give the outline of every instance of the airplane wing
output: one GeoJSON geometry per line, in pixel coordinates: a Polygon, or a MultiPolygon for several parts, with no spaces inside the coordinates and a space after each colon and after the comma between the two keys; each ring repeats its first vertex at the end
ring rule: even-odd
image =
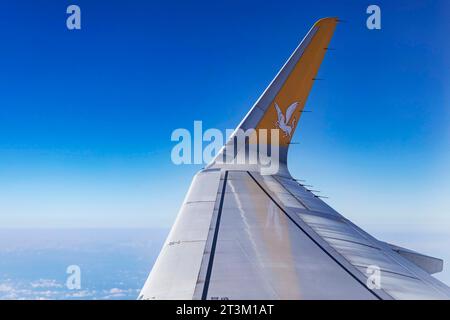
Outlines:
{"type": "MultiPolygon", "coordinates": [[[[278,171],[273,174],[262,174],[261,164],[243,164],[220,161],[227,155],[237,159],[239,153],[249,151],[248,145],[237,149],[233,144],[235,133],[211,164],[196,174],[169,235],[138,299],[372,299],[450,299],[450,288],[429,275],[442,270],[442,260],[431,257],[377,240],[334,210],[310,191],[293,179],[287,168],[287,153],[291,137],[280,135],[278,141],[269,141],[280,149],[278,171]]],[[[337,23],[337,18],[324,18],[316,23],[238,127],[238,129],[277,129],[275,102],[286,114],[286,108],[296,101],[300,105],[295,111],[298,120],[337,23]]]]}

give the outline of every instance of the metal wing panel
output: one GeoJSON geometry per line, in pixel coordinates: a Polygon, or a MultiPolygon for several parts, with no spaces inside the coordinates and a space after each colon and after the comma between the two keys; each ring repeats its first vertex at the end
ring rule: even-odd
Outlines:
{"type": "Polygon", "coordinates": [[[293,180],[276,176],[263,176],[254,172],[207,169],[199,173],[194,179],[175,223],[140,295],[140,299],[392,299],[445,299],[450,297],[449,288],[400,255],[387,244],[377,240],[350,222],[293,180]],[[377,265],[381,271],[381,289],[370,289],[366,286],[367,278],[367,267],[377,265]]]}
{"type": "MultiPolygon", "coordinates": [[[[450,299],[450,289],[420,268],[403,257],[384,243],[374,238],[340,215],[320,199],[310,196],[305,188],[291,179],[283,177],[276,177],[277,181],[295,198],[302,203],[309,201],[309,210],[297,210],[298,216],[319,236],[323,239],[344,258],[359,270],[364,276],[368,277],[367,266],[378,266],[381,270],[381,291],[396,299],[450,299]]],[[[279,186],[274,191],[280,192],[279,186]]]]}
{"type": "Polygon", "coordinates": [[[432,274],[440,272],[443,270],[443,260],[438,258],[428,256],[411,250],[387,243],[386,243],[391,249],[421,268],[427,272],[427,273],[432,274]]]}
{"type": "Polygon", "coordinates": [[[271,190],[272,186],[277,183],[283,186],[286,192],[287,192],[293,196],[306,207],[309,211],[313,211],[324,212],[333,215],[340,216],[337,212],[325,203],[323,201],[319,201],[317,197],[313,193],[309,191],[294,180],[290,178],[276,176],[266,177],[266,175],[264,180],[275,181],[272,185],[268,185],[271,190]]]}
{"type": "Polygon", "coordinates": [[[208,299],[378,299],[375,295],[363,284],[344,269],[291,220],[275,202],[258,185],[247,172],[230,172],[229,178],[225,182],[225,190],[218,223],[217,217],[212,223],[210,235],[218,234],[216,239],[210,242],[211,247],[206,248],[207,254],[203,260],[203,270],[196,291],[196,296],[208,299]]]}
{"type": "Polygon", "coordinates": [[[201,172],[195,177],[175,223],[140,295],[142,299],[393,299],[449,299],[450,289],[392,249],[389,245],[374,238],[340,215],[319,199],[309,196],[310,192],[294,181],[276,176],[263,176],[254,172],[208,169],[201,172]],[[367,267],[375,265],[381,269],[381,289],[371,289],[366,286],[368,276],[367,267]]]}
{"type": "Polygon", "coordinates": [[[221,170],[209,169],[200,172],[195,176],[181,209],[157,260],[140,294],[139,299],[192,299],[196,287],[211,223],[215,210],[216,199],[220,196],[220,186],[221,170]]]}

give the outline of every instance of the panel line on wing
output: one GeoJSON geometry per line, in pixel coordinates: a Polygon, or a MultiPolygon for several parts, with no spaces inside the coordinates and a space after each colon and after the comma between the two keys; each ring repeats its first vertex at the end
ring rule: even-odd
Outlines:
{"type": "Polygon", "coordinates": [[[367,290],[380,300],[383,300],[379,295],[372,290],[367,287],[365,283],[364,283],[349,270],[341,263],[331,254],[319,243],[294,220],[286,211],[265,189],[257,180],[252,174],[251,172],[247,172],[253,180],[260,188],[274,203],[286,216],[296,226],[310,239],[325,253],[334,261],[353,278],[367,290]]]}
{"type": "Polygon", "coordinates": [[[228,173],[228,171],[225,171],[220,201],[214,233],[208,265],[202,295],[202,300],[206,300],[207,298],[208,291],[212,270],[214,259],[215,250],[216,248],[219,229],[223,205],[225,195],[228,173]]]}

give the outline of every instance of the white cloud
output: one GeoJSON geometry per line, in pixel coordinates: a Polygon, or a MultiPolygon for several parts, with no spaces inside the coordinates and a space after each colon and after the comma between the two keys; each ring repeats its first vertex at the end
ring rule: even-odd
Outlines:
{"type": "Polygon", "coordinates": [[[10,280],[6,282],[0,283],[0,300],[32,300],[55,299],[60,299],[81,298],[93,296],[95,291],[90,292],[86,290],[78,291],[68,294],[64,286],[57,281],[52,279],[38,279],[30,283],[20,282],[22,281],[14,282],[10,280]]]}
{"type": "Polygon", "coordinates": [[[0,283],[0,299],[5,300],[19,299],[22,300],[29,299],[27,300],[36,299],[54,299],[59,293],[58,291],[46,290],[37,290],[29,289],[29,286],[25,287],[20,284],[13,284],[10,280],[6,283],[0,283]]]}
{"type": "Polygon", "coordinates": [[[34,288],[59,288],[63,287],[63,285],[57,281],[53,279],[41,279],[31,282],[31,286],[34,288]]]}
{"type": "Polygon", "coordinates": [[[109,290],[109,293],[112,294],[123,293],[125,290],[117,288],[113,288],[109,290]]]}
{"type": "Polygon", "coordinates": [[[109,290],[104,290],[105,295],[100,299],[105,299],[105,300],[109,299],[113,299],[122,298],[128,296],[130,296],[130,294],[136,294],[136,298],[137,296],[137,291],[138,293],[139,289],[124,289],[116,288],[112,288],[109,290]]]}
{"type": "Polygon", "coordinates": [[[65,295],[66,298],[85,298],[92,297],[95,295],[96,291],[95,290],[89,291],[91,290],[78,290],[80,291],[75,291],[71,293],[65,295]]]}
{"type": "Polygon", "coordinates": [[[10,285],[2,283],[0,283],[0,292],[11,292],[15,289],[10,285]]]}
{"type": "Polygon", "coordinates": [[[15,282],[10,279],[0,282],[0,300],[42,300],[73,299],[127,299],[138,295],[139,289],[128,288],[128,289],[114,287],[110,289],[96,290],[85,289],[79,290],[69,290],[65,288],[65,286],[56,280],[52,279],[40,279],[30,282],[15,282]]]}

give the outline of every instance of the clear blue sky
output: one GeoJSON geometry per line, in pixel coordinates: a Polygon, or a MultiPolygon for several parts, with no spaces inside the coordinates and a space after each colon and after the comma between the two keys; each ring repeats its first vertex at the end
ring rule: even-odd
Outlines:
{"type": "Polygon", "coordinates": [[[194,174],[201,166],[175,166],[170,162],[171,132],[177,128],[192,128],[194,120],[203,120],[205,128],[234,129],[315,21],[324,16],[338,16],[348,22],[338,25],[332,45],[337,50],[328,52],[319,74],[327,80],[315,84],[307,106],[314,112],[303,117],[294,139],[301,143],[290,150],[290,166],[293,174],[306,179],[330,198],[329,203],[346,216],[374,232],[386,228],[407,231],[410,226],[450,231],[449,119],[450,89],[448,1],[375,1],[382,9],[382,30],[370,31],[365,27],[367,1],[84,1],[20,1],[2,1],[0,8],[0,71],[0,225],[8,227],[167,227],[171,225],[194,174]],[[82,31],[70,31],[65,28],[66,7],[74,2],[82,9],[82,31]]]}

